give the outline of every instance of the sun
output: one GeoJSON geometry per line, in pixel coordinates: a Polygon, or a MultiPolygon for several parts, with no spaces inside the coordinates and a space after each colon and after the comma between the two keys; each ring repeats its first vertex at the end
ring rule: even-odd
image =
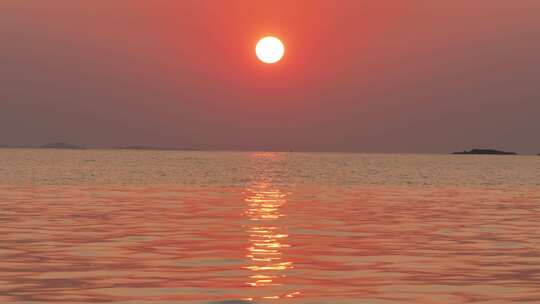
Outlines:
{"type": "Polygon", "coordinates": [[[279,61],[283,58],[285,52],[285,48],[283,44],[280,39],[271,36],[267,36],[259,40],[257,44],[255,49],[258,59],[264,63],[269,64],[277,63],[279,61]]]}

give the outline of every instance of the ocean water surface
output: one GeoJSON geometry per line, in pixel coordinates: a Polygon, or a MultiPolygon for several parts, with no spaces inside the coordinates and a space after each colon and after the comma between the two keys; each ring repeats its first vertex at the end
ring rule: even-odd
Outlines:
{"type": "Polygon", "coordinates": [[[135,151],[107,150],[56,150],[0,149],[0,303],[387,303],[540,303],[540,157],[524,156],[410,155],[315,153],[135,151]]]}

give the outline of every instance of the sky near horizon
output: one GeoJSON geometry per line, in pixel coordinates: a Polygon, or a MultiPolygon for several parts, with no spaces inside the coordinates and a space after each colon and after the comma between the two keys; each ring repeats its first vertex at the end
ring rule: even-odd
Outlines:
{"type": "Polygon", "coordinates": [[[475,0],[406,1],[314,0],[293,1],[213,0],[154,1],[132,0],[103,1],[41,0],[4,0],[0,5],[0,144],[31,145],[55,141],[67,141],[94,147],[138,145],[208,149],[239,149],[392,152],[448,152],[473,148],[494,148],[525,153],[540,153],[540,0],[475,0]],[[286,48],[285,59],[274,65],[261,64],[255,57],[254,48],[257,40],[266,35],[274,35],[282,39],[286,48]]]}

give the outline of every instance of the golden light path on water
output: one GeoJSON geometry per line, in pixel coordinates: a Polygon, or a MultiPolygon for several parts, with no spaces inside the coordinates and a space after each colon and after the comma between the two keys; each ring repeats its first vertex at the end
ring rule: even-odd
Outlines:
{"type": "MultiPolygon", "coordinates": [[[[288,236],[286,228],[280,225],[280,221],[286,217],[282,212],[282,208],[287,202],[287,195],[273,185],[270,178],[263,174],[257,181],[249,185],[246,189],[246,208],[244,215],[248,220],[246,231],[249,238],[249,245],[246,256],[251,263],[243,268],[253,271],[246,284],[257,289],[258,298],[263,299],[291,298],[300,295],[300,291],[283,291],[286,287],[277,289],[281,292],[274,295],[276,288],[284,286],[283,279],[287,277],[286,271],[294,268],[293,262],[284,254],[283,249],[291,246],[287,242],[288,236]]],[[[252,156],[257,160],[273,160],[277,155],[268,153],[257,153],[252,156]]],[[[245,299],[254,301],[255,297],[250,297],[245,299]]]]}

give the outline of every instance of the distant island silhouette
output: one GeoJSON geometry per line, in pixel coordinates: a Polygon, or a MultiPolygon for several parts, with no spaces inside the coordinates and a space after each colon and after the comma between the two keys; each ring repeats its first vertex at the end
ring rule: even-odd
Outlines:
{"type": "Polygon", "coordinates": [[[46,149],[84,149],[84,147],[77,145],[69,143],[63,142],[55,142],[51,143],[48,143],[39,147],[39,148],[46,149]]]}
{"type": "Polygon", "coordinates": [[[454,152],[451,154],[462,155],[517,155],[517,153],[513,152],[509,152],[501,151],[493,149],[472,149],[472,150],[460,152],[454,152]]]}

